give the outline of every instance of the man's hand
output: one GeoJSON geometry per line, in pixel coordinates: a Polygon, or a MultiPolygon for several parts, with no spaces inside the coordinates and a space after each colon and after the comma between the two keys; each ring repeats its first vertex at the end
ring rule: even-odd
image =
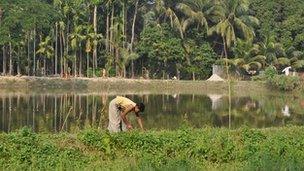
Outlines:
{"type": "Polygon", "coordinates": [[[127,128],[128,130],[132,130],[133,128],[131,124],[130,124],[126,126],[128,127],[127,128]]]}

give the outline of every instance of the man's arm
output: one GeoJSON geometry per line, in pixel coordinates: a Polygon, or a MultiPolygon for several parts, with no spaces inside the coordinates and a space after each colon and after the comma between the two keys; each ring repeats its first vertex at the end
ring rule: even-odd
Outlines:
{"type": "Polygon", "coordinates": [[[142,118],[139,114],[136,113],[137,121],[141,129],[144,131],[143,125],[142,118]]]}
{"type": "Polygon", "coordinates": [[[132,129],[132,126],[128,120],[126,116],[129,112],[133,110],[133,107],[129,107],[125,109],[124,112],[121,113],[121,117],[124,123],[126,124],[127,128],[128,129],[132,129]]]}

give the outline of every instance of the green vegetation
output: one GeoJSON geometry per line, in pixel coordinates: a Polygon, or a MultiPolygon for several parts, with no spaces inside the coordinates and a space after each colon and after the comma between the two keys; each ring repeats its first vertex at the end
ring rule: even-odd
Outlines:
{"type": "Polygon", "coordinates": [[[260,130],[245,128],[237,130],[232,130],[215,128],[193,129],[186,127],[176,131],[165,131],[157,132],[153,131],[112,134],[95,130],[86,130],[76,135],[63,133],[57,134],[37,134],[33,132],[28,128],[24,128],[19,131],[10,133],[2,133],[0,136],[0,162],[2,167],[8,169],[54,170],[90,169],[113,170],[139,170],[156,169],[167,170],[174,169],[185,170],[208,169],[232,169],[261,170],[275,169],[284,170],[302,170],[304,167],[303,163],[304,159],[304,152],[302,148],[304,144],[303,127],[296,127],[274,128],[260,130]]]}
{"type": "Polygon", "coordinates": [[[287,91],[291,91],[297,89],[302,89],[300,88],[299,88],[302,82],[301,81],[300,77],[296,76],[290,76],[282,75],[278,75],[278,73],[275,67],[274,66],[270,66],[266,68],[264,73],[257,76],[252,77],[253,80],[260,81],[266,81],[267,84],[270,89],[276,90],[287,91]]]}
{"type": "Polygon", "coordinates": [[[267,84],[272,88],[277,89],[284,91],[290,91],[295,89],[298,88],[301,83],[299,77],[295,76],[276,75],[275,75],[267,80],[267,84]]]}
{"type": "Polygon", "coordinates": [[[171,78],[175,76],[181,79],[205,79],[210,76],[212,65],[224,62],[230,66],[231,72],[235,72],[244,78],[250,77],[257,74],[269,66],[274,66],[280,72],[285,66],[291,66],[294,70],[303,72],[304,66],[304,24],[302,20],[304,4],[303,0],[278,0],[274,1],[252,0],[97,0],[0,0],[0,42],[1,50],[0,61],[3,75],[28,75],[42,76],[59,75],[63,77],[67,75],[92,77],[104,75],[109,76],[156,78],[171,78]]]}

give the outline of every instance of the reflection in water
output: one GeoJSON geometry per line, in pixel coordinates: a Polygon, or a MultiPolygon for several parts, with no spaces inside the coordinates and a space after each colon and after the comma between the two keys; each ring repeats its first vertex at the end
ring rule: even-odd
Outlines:
{"type": "Polygon", "coordinates": [[[224,95],[214,94],[208,94],[207,96],[211,99],[212,103],[212,110],[215,110],[219,108],[221,104],[221,99],[223,96],[224,95]]]}
{"type": "MultiPolygon", "coordinates": [[[[291,124],[302,125],[304,120],[304,114],[301,100],[296,98],[289,99],[284,96],[275,96],[247,97],[232,97],[231,109],[231,119],[228,114],[228,97],[216,94],[202,95],[163,94],[157,95],[128,95],[126,96],[134,101],[143,101],[146,105],[146,110],[143,116],[145,129],[177,129],[182,125],[185,119],[194,127],[203,127],[207,125],[217,127],[228,127],[230,118],[232,128],[237,128],[243,125],[260,128],[260,127],[281,126],[287,124],[291,124]],[[282,117],[282,114],[288,117],[282,117]]],[[[67,93],[63,94],[0,94],[0,130],[8,132],[26,126],[33,127],[34,130],[42,132],[52,132],[67,131],[71,132],[90,127],[102,129],[106,129],[108,120],[108,110],[109,100],[114,98],[114,95],[100,94],[84,94],[67,93]]],[[[131,122],[136,122],[134,117],[130,117],[131,122]]]]}

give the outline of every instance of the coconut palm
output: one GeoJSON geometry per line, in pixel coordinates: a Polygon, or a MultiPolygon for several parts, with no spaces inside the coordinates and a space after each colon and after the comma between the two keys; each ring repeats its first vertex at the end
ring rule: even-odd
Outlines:
{"type": "Polygon", "coordinates": [[[208,30],[209,36],[215,33],[221,36],[223,44],[223,49],[226,59],[228,55],[227,52],[230,48],[236,41],[238,37],[242,38],[248,41],[252,41],[255,35],[254,30],[254,26],[259,25],[259,20],[249,14],[248,10],[249,10],[249,0],[219,0],[219,3],[214,7],[214,11],[217,15],[218,19],[217,23],[212,27],[208,30]]]}
{"type": "Polygon", "coordinates": [[[278,64],[278,60],[280,57],[282,62],[282,57],[286,56],[286,54],[283,45],[280,43],[275,42],[275,41],[274,37],[266,37],[265,36],[264,41],[260,42],[257,43],[257,47],[256,45],[255,48],[256,52],[260,55],[262,55],[266,57],[266,60],[269,65],[274,65],[278,64]]]}
{"type": "Polygon", "coordinates": [[[214,10],[214,6],[210,6],[210,0],[186,0],[177,5],[177,9],[183,13],[186,17],[186,18],[183,24],[182,25],[182,29],[184,33],[188,28],[190,25],[195,24],[198,26],[196,27],[202,27],[208,30],[208,20],[211,20],[212,18],[212,11],[214,10]]]}

